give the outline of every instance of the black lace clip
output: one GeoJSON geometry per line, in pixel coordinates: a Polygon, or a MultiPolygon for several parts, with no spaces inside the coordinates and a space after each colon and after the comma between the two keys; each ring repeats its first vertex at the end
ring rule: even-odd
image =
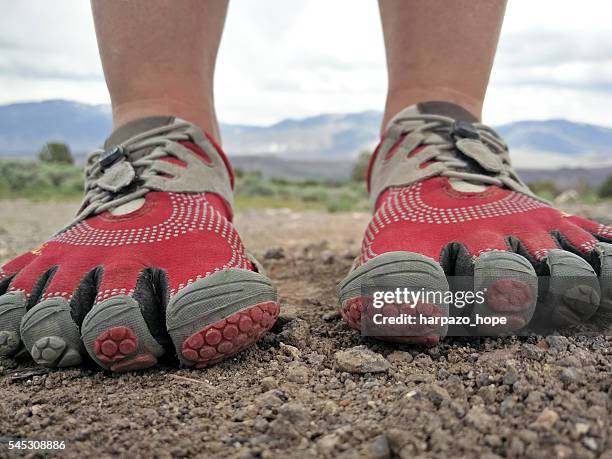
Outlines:
{"type": "Polygon", "coordinates": [[[127,156],[124,148],[120,145],[115,145],[105,150],[101,155],[98,161],[99,165],[103,170],[111,166],[115,163],[122,158],[127,156]]]}
{"type": "Polygon", "coordinates": [[[477,128],[471,123],[466,121],[460,120],[455,120],[450,130],[450,134],[453,139],[457,140],[463,138],[478,140],[481,138],[480,134],[477,128]]]}

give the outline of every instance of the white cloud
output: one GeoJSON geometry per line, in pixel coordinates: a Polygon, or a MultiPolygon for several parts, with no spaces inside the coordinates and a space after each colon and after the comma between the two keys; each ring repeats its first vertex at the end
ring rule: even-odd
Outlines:
{"type": "MultiPolygon", "coordinates": [[[[265,124],[289,117],[299,117],[326,112],[345,112],[383,108],[386,80],[383,43],[376,2],[348,0],[232,0],[218,64],[216,96],[220,118],[227,122],[265,124]]],[[[612,29],[609,25],[612,5],[606,1],[541,0],[533,2],[510,1],[485,107],[485,120],[494,124],[520,119],[563,118],[612,125],[609,108],[612,104],[612,29]]],[[[64,98],[93,103],[108,103],[108,98],[99,61],[89,3],[82,0],[24,0],[18,1],[0,0],[0,103],[53,98],[64,98]]]]}

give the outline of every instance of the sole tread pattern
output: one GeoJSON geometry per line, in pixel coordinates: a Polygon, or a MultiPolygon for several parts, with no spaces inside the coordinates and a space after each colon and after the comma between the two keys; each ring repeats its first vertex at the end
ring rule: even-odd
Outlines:
{"type": "Polygon", "coordinates": [[[272,326],[278,317],[280,310],[280,305],[275,302],[265,302],[250,307],[237,312],[204,328],[185,339],[180,349],[181,355],[188,365],[193,365],[197,368],[208,366],[232,356],[259,340],[272,326]]]}

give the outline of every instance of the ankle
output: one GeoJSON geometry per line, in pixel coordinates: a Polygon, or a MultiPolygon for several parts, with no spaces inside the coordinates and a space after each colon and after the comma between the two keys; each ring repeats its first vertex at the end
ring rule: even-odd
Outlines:
{"type": "Polygon", "coordinates": [[[154,99],[143,99],[123,102],[118,104],[113,104],[112,113],[114,129],[132,121],[142,118],[156,116],[172,115],[194,124],[204,132],[210,135],[217,143],[221,144],[220,132],[214,109],[211,101],[205,104],[199,104],[191,102],[184,102],[180,100],[165,98],[156,98],[154,99]]]}
{"type": "Polygon", "coordinates": [[[421,102],[432,101],[437,101],[450,102],[459,105],[467,110],[480,120],[482,116],[482,99],[451,88],[441,87],[416,87],[412,88],[390,89],[387,96],[386,104],[381,131],[383,134],[389,121],[398,113],[405,108],[421,102]]]}

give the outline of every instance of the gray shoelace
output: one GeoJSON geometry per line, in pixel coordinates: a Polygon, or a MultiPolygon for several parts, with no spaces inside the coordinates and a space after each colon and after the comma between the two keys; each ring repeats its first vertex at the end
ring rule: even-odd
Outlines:
{"type": "Polygon", "coordinates": [[[410,144],[410,147],[425,146],[419,155],[422,164],[428,161],[435,161],[444,165],[439,175],[479,184],[504,186],[530,194],[531,193],[512,168],[507,145],[493,129],[481,123],[466,123],[473,129],[478,138],[473,141],[481,143],[485,148],[479,148],[478,154],[472,158],[482,165],[494,163],[498,166],[484,174],[470,170],[470,165],[466,157],[458,151],[457,145],[450,134],[456,124],[455,119],[437,115],[413,115],[397,118],[394,122],[406,135],[403,144],[410,144]]]}
{"type": "Polygon", "coordinates": [[[93,152],[88,158],[85,170],[85,195],[77,214],[69,224],[57,233],[58,234],[73,226],[89,217],[117,207],[144,196],[153,189],[149,183],[152,177],[159,176],[153,167],[161,158],[172,156],[178,147],[177,142],[191,139],[186,130],[191,127],[189,123],[177,123],[156,128],[135,136],[112,148],[120,149],[121,155],[110,167],[103,167],[101,160],[108,150],[99,149],[93,152]],[[119,173],[127,176],[123,178],[124,186],[120,186],[116,189],[110,189],[102,183],[106,175],[115,168],[120,167],[121,163],[124,170],[119,173]]]}

